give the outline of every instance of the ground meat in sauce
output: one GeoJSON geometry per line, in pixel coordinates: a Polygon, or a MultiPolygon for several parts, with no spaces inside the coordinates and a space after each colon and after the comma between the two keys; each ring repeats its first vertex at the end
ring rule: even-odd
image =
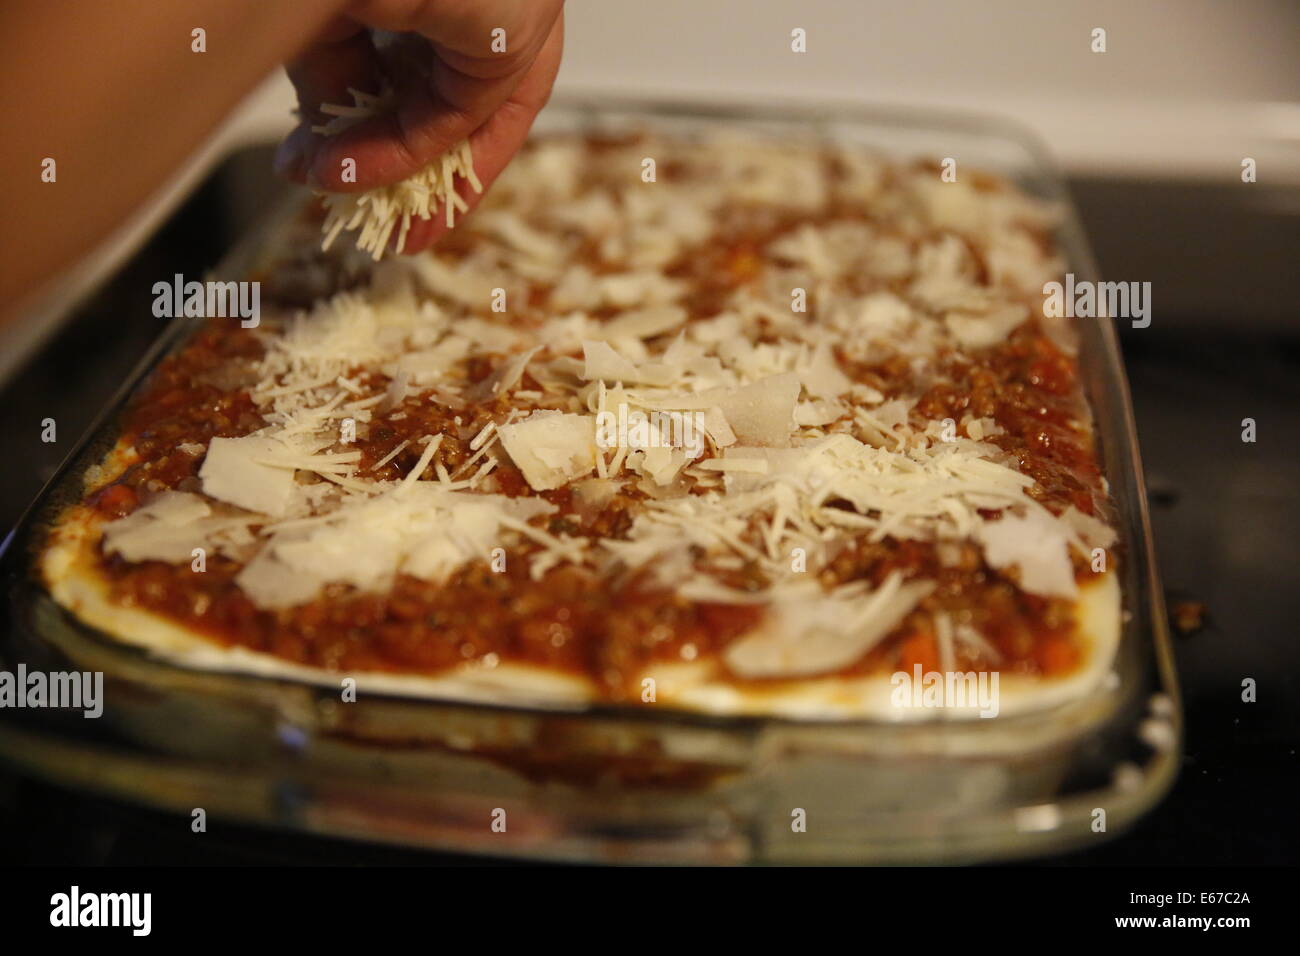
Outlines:
{"type": "Polygon", "coordinates": [[[656,660],[712,655],[759,622],[760,613],[753,607],[698,603],[641,586],[636,578],[613,586],[576,567],[557,567],[535,582],[527,576],[522,556],[509,555],[505,574],[482,567],[465,567],[442,586],[401,575],[387,594],[363,594],[342,586],[330,586],[321,600],[276,613],[256,609],[233,582],[241,566],[217,556],[201,576],[159,561],[132,565],[114,556],[106,559],[117,599],[130,606],[143,606],[186,622],[222,640],[298,662],[341,671],[366,670],[433,673],[474,660],[490,666],[499,661],[526,662],[593,677],[614,700],[637,691],[628,681],[656,660]]]}
{"type": "MultiPolygon", "coordinates": [[[[129,563],[116,556],[100,556],[118,600],[166,615],[224,642],[327,668],[433,673],[468,662],[530,662],[592,677],[612,699],[636,698],[633,680],[654,662],[711,658],[762,620],[756,607],[698,603],[656,589],[642,576],[607,582],[580,568],[558,566],[534,582],[520,554],[504,575],[467,566],[443,586],[400,576],[388,594],[364,594],[335,584],[307,605],[280,612],[257,610],[233,582],[240,565],[219,556],[209,560],[205,574],[159,562],[129,563]]],[[[1038,485],[1030,492],[1055,513],[1071,505],[1088,514],[1104,514],[1105,494],[1081,402],[1074,359],[1062,352],[1031,321],[976,362],[952,360],[918,402],[913,414],[923,419],[991,417],[1005,432],[989,439],[1014,457],[1038,485]]],[[[964,545],[956,563],[941,560],[935,545],[907,541],[847,542],[819,576],[827,588],[861,579],[879,585],[894,569],[934,579],[938,587],[892,635],[845,672],[856,675],[888,668],[937,667],[936,641],[929,620],[940,609],[979,630],[1001,655],[1001,669],[1036,674],[1066,673],[1078,663],[1071,604],[1028,595],[984,563],[977,548],[964,545]]],[[[119,518],[162,489],[196,490],[201,455],[191,451],[213,438],[246,435],[264,424],[239,376],[263,351],[258,334],[215,319],[182,350],[164,361],[126,414],[123,426],[140,459],[118,479],[89,497],[103,514],[119,518]]],[[[459,408],[426,389],[374,415],[352,447],[362,453],[358,471],[388,481],[406,475],[419,456],[418,438],[443,433],[435,461],[455,477],[474,455],[469,442],[490,421],[503,422],[510,409],[506,399],[459,408]],[[374,465],[407,442],[382,468],[374,465]]],[[[680,258],[665,271],[694,285],[685,303],[693,320],[715,315],[733,292],[759,276],[764,244],[797,225],[797,219],[761,211],[735,218],[726,240],[680,258]]],[[[543,493],[558,511],[538,522],[553,533],[622,537],[632,523],[639,494],[618,497],[594,514],[577,508],[569,488],[543,493]]],[[[864,366],[839,356],[841,366],[854,380],[891,394],[911,372],[902,358],[864,366]]],[[[496,490],[511,497],[535,494],[508,460],[494,472],[496,490]]],[[[730,585],[756,591],[767,584],[755,567],[718,572],[730,585]]],[[[549,289],[533,285],[527,307],[544,315],[549,289]]],[[[959,668],[988,667],[989,662],[958,648],[959,668]]],[[[471,383],[489,375],[494,363],[480,362],[465,369],[471,383]]],[[[463,253],[464,235],[454,235],[443,254],[463,253]]],[[[366,384],[382,391],[386,379],[366,384]]]]}

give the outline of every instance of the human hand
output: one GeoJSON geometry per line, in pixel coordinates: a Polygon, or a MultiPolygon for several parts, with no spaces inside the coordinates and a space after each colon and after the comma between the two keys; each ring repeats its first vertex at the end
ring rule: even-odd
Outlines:
{"type": "MultiPolygon", "coordinates": [[[[287,178],[329,191],[362,191],[410,177],[463,139],[470,139],[477,176],[487,189],[524,142],[534,118],[548,99],[561,59],[563,36],[562,0],[356,0],[315,41],[286,67],[299,97],[300,122],[278,150],[275,166],[287,178]],[[386,79],[395,88],[397,107],[394,113],[366,120],[329,138],[310,129],[330,119],[318,111],[322,103],[351,104],[348,87],[375,94],[386,79]],[[377,47],[372,29],[421,36],[399,38],[399,57],[377,47]],[[345,158],[355,160],[355,182],[344,182],[341,176],[345,158]],[[505,51],[493,51],[493,30],[504,29],[505,51]]],[[[402,250],[410,254],[426,248],[447,230],[442,216],[412,222],[402,250]]],[[[481,197],[466,188],[460,193],[471,209],[481,197]]]]}

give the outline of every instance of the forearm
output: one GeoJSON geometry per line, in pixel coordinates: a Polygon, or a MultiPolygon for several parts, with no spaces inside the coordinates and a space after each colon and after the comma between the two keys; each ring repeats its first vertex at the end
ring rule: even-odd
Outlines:
{"type": "Polygon", "coordinates": [[[280,63],[289,58],[345,5],[343,0],[7,0],[0,8],[0,31],[7,53],[0,61],[0,93],[5,125],[0,135],[0,189],[7,198],[0,225],[0,316],[10,313],[17,299],[103,238],[166,179],[243,96],[280,63]],[[49,156],[56,164],[56,182],[42,182],[42,161],[49,156]],[[192,51],[194,28],[206,30],[206,53],[192,51]]]}

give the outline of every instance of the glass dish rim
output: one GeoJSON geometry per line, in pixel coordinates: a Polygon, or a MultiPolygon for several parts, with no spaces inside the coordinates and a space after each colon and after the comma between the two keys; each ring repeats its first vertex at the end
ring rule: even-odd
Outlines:
{"type": "MultiPolygon", "coordinates": [[[[1039,186],[1063,209],[1056,237],[1069,268],[1092,280],[1098,273],[1069,194],[1044,145],[1030,130],[1011,120],[967,112],[790,99],[758,105],[735,99],[616,96],[578,92],[557,95],[546,111],[568,112],[581,121],[600,115],[633,114],[649,122],[683,120],[792,124],[818,134],[827,123],[956,133],[1004,141],[1023,151],[1039,186]]],[[[1095,693],[1057,706],[996,719],[960,721],[937,719],[899,722],[875,718],[807,718],[758,714],[718,715],[666,707],[652,709],[603,703],[553,707],[366,691],[366,699],[389,705],[424,706],[524,717],[564,716],[729,731],[830,727],[846,731],[885,732],[891,735],[944,733],[949,736],[991,726],[1008,733],[1052,714],[1086,706],[1095,693]]],[[[163,329],[0,546],[0,566],[24,562],[43,530],[39,520],[80,476],[80,466],[99,444],[111,441],[114,423],[122,408],[163,356],[185,342],[199,322],[178,316],[163,329]]],[[[329,685],[221,668],[196,668],[150,653],[80,621],[28,575],[25,583],[37,592],[27,597],[48,600],[74,631],[106,652],[181,680],[196,676],[246,685],[290,687],[319,699],[333,693],[329,685]]],[[[1129,502],[1138,520],[1138,535],[1126,535],[1127,562],[1139,562],[1140,594],[1123,587],[1125,610],[1130,601],[1146,605],[1157,683],[1177,702],[1170,641],[1158,581],[1145,494],[1129,502]]],[[[1116,396],[1123,411],[1122,460],[1104,462],[1108,479],[1115,468],[1130,469],[1126,476],[1140,488],[1142,475],[1131,405],[1114,326],[1098,322],[1103,355],[1090,357],[1118,373],[1116,396]]],[[[210,274],[240,275],[275,234],[275,228],[301,207],[304,191],[295,191],[235,244],[210,274]]],[[[1127,622],[1120,643],[1131,638],[1127,622]]],[[[1089,404],[1096,415],[1094,395],[1088,394],[1089,404]]]]}

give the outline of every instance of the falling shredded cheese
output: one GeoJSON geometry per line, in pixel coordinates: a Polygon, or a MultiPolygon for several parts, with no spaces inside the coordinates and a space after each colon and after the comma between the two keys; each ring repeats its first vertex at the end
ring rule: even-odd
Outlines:
{"type": "MultiPolygon", "coordinates": [[[[446,153],[413,175],[399,182],[359,192],[320,192],[326,211],[321,249],[328,250],[342,231],[357,232],[356,247],[380,260],[396,230],[395,250],[402,253],[413,218],[430,220],[441,204],[447,228],[454,228],[456,214],[469,208],[456,189],[457,177],[465,179],[476,194],[482,192],[482,185],[474,169],[472,151],[468,140],[461,140],[446,153]]],[[[382,114],[392,108],[392,94],[386,91],[377,96],[350,90],[355,105],[322,104],[321,111],[333,117],[328,123],[313,127],[313,131],[329,136],[338,134],[356,123],[382,114]]]]}

